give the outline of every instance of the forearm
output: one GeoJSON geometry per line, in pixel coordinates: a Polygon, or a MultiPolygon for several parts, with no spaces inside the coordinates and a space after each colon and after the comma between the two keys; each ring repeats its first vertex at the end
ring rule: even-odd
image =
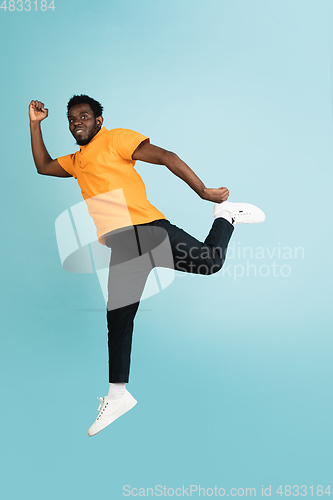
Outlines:
{"type": "Polygon", "coordinates": [[[146,141],[143,141],[137,148],[132,155],[132,159],[160,165],[164,165],[174,174],[186,182],[202,199],[218,203],[224,202],[229,197],[229,191],[226,187],[221,187],[217,189],[211,188],[207,188],[195,173],[191,169],[188,165],[184,162],[174,153],[153,145],[146,141]]]}
{"type": "Polygon", "coordinates": [[[164,163],[167,168],[174,174],[183,180],[203,199],[205,195],[206,187],[200,179],[187,164],[183,161],[174,153],[168,152],[164,159],[164,163]]]}
{"type": "Polygon", "coordinates": [[[31,146],[32,150],[33,158],[38,172],[42,173],[43,170],[52,160],[45,146],[42,135],[40,121],[30,121],[31,146]]]}

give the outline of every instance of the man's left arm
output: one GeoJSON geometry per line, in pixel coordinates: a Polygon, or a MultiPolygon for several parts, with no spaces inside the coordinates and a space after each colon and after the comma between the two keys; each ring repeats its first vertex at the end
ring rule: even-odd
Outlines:
{"type": "Polygon", "coordinates": [[[165,165],[170,171],[183,180],[204,200],[220,203],[227,200],[230,191],[225,187],[221,187],[217,189],[211,188],[207,188],[199,178],[186,163],[181,160],[176,154],[151,144],[144,140],[135,150],[132,155],[132,159],[160,165],[165,165]]]}

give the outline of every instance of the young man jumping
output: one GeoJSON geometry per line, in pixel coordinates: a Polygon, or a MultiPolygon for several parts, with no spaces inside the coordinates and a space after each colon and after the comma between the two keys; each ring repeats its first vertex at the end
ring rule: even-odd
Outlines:
{"type": "Polygon", "coordinates": [[[134,320],[149,273],[156,267],[163,267],[197,274],[210,275],[220,270],[224,262],[229,241],[236,223],[259,223],[264,221],[265,215],[259,208],[249,204],[228,202],[229,190],[225,187],[207,188],[192,170],[174,153],[150,144],[149,138],[132,130],[119,128],[108,130],[103,126],[103,108],[100,103],[86,95],[72,96],[67,105],[69,128],[80,149],[76,153],[52,159],[44,145],[40,124],[49,114],[41,101],[32,100],[29,106],[29,112],[32,152],[38,174],[60,177],[74,177],[78,183],[96,227],[98,241],[112,249],[109,272],[107,313],[109,360],[109,386],[108,395],[101,399],[97,418],[88,431],[89,436],[96,434],[133,407],[137,402],[125,387],[129,378],[132,337],[134,320]],[[165,166],[173,173],[184,181],[204,200],[214,202],[214,221],[205,241],[201,242],[168,221],[164,215],[147,200],[144,183],[134,168],[136,160],[165,166]]]}

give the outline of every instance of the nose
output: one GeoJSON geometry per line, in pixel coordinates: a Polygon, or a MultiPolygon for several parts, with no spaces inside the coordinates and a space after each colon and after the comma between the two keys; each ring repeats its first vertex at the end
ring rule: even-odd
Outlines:
{"type": "Polygon", "coordinates": [[[78,125],[82,125],[82,123],[80,119],[81,118],[75,118],[73,122],[74,127],[77,127],[78,125]]]}

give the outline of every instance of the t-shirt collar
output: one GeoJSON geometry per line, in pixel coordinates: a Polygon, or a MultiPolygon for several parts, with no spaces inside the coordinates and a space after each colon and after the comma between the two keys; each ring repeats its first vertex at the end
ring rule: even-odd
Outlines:
{"type": "Polygon", "coordinates": [[[103,135],[107,130],[104,126],[95,134],[95,135],[89,142],[89,143],[85,145],[81,145],[79,146],[81,151],[88,146],[92,142],[103,135]]]}

